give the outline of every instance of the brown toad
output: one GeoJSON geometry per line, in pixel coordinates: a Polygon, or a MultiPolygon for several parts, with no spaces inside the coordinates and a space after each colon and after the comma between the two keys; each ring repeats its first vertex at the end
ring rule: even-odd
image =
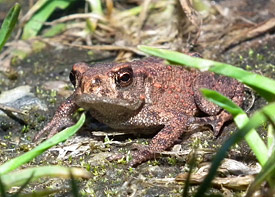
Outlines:
{"type": "Polygon", "coordinates": [[[240,106],[243,101],[243,85],[235,80],[227,77],[217,75],[210,72],[199,72],[198,70],[188,69],[178,66],[164,65],[163,60],[156,58],[145,58],[145,59],[122,63],[101,63],[89,66],[85,63],[78,63],[73,66],[70,76],[70,80],[75,87],[74,93],[60,105],[53,118],[43,130],[39,132],[35,138],[36,141],[43,133],[50,132],[48,137],[52,136],[63,128],[73,124],[72,115],[80,106],[90,112],[93,117],[114,129],[123,130],[126,132],[145,134],[156,134],[151,141],[148,147],[138,151],[134,152],[131,165],[136,165],[153,158],[155,154],[170,148],[185,131],[193,124],[206,125],[211,125],[217,135],[224,123],[232,118],[232,116],[214,104],[204,99],[199,90],[201,88],[208,88],[217,91],[230,98],[240,106]]]}

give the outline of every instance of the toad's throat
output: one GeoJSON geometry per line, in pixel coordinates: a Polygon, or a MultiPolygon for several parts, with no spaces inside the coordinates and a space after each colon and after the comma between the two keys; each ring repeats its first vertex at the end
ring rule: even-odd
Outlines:
{"type": "Polygon", "coordinates": [[[84,108],[84,109],[89,111],[93,114],[97,114],[101,116],[114,118],[115,117],[119,118],[120,117],[125,116],[123,117],[128,117],[132,114],[136,114],[139,109],[141,109],[144,101],[143,100],[139,100],[137,99],[133,101],[124,100],[115,98],[104,97],[100,97],[88,94],[82,94],[80,95],[76,95],[76,102],[78,106],[84,108]]]}

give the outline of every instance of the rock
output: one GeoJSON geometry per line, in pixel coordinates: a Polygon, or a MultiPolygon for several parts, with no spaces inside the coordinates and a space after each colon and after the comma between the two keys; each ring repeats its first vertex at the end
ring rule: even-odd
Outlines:
{"type": "Polygon", "coordinates": [[[22,114],[29,114],[33,111],[41,110],[45,111],[48,110],[46,104],[36,97],[35,96],[34,94],[30,92],[32,87],[28,86],[20,86],[13,89],[3,92],[0,95],[0,102],[3,106],[13,108],[11,109],[15,109],[11,111],[9,109],[4,112],[0,110],[0,116],[2,124],[0,125],[5,125],[4,123],[10,122],[9,126],[10,124],[11,126],[13,121],[21,122],[21,124],[26,122],[26,120],[29,120],[29,115],[27,117],[26,115],[22,116],[22,114]],[[17,111],[22,113],[17,113],[13,111],[17,111]],[[9,115],[6,114],[8,113],[9,115]]]}
{"type": "Polygon", "coordinates": [[[63,81],[47,81],[49,82],[45,82],[42,87],[47,90],[53,90],[55,91],[62,96],[67,97],[71,95],[72,93],[72,91],[68,90],[68,84],[63,81]]]}

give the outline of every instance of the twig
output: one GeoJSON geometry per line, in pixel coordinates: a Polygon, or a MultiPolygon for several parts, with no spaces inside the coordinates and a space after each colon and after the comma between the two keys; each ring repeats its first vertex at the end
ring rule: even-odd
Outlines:
{"type": "Polygon", "coordinates": [[[91,18],[103,21],[103,22],[107,22],[106,18],[97,14],[91,13],[85,13],[83,14],[74,14],[62,17],[58,19],[51,22],[46,22],[43,24],[48,25],[54,25],[58,23],[62,23],[68,21],[76,19],[82,19],[91,18]]]}
{"type": "Polygon", "coordinates": [[[82,48],[82,49],[97,50],[108,50],[112,51],[121,50],[130,51],[135,53],[139,55],[145,55],[145,54],[137,49],[138,48],[132,47],[123,46],[107,45],[92,45],[94,46],[81,45],[73,44],[63,43],[63,44],[68,46],[82,48]]]}
{"type": "Polygon", "coordinates": [[[15,108],[7,106],[3,104],[0,104],[0,110],[3,110],[5,112],[6,111],[18,113],[23,115],[27,115],[25,112],[15,108]]]}

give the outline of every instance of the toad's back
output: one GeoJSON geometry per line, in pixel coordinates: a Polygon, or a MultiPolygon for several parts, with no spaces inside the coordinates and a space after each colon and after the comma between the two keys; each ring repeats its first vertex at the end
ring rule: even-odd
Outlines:
{"type": "Polygon", "coordinates": [[[193,85],[199,73],[197,70],[191,69],[187,69],[181,66],[174,66],[163,64],[162,60],[154,59],[149,62],[143,62],[138,64],[145,64],[144,66],[148,74],[147,84],[145,85],[145,89],[151,90],[148,92],[150,100],[147,102],[154,106],[155,109],[160,109],[170,111],[176,111],[179,113],[183,113],[190,116],[194,115],[198,111],[194,100],[194,96],[193,85]]]}

